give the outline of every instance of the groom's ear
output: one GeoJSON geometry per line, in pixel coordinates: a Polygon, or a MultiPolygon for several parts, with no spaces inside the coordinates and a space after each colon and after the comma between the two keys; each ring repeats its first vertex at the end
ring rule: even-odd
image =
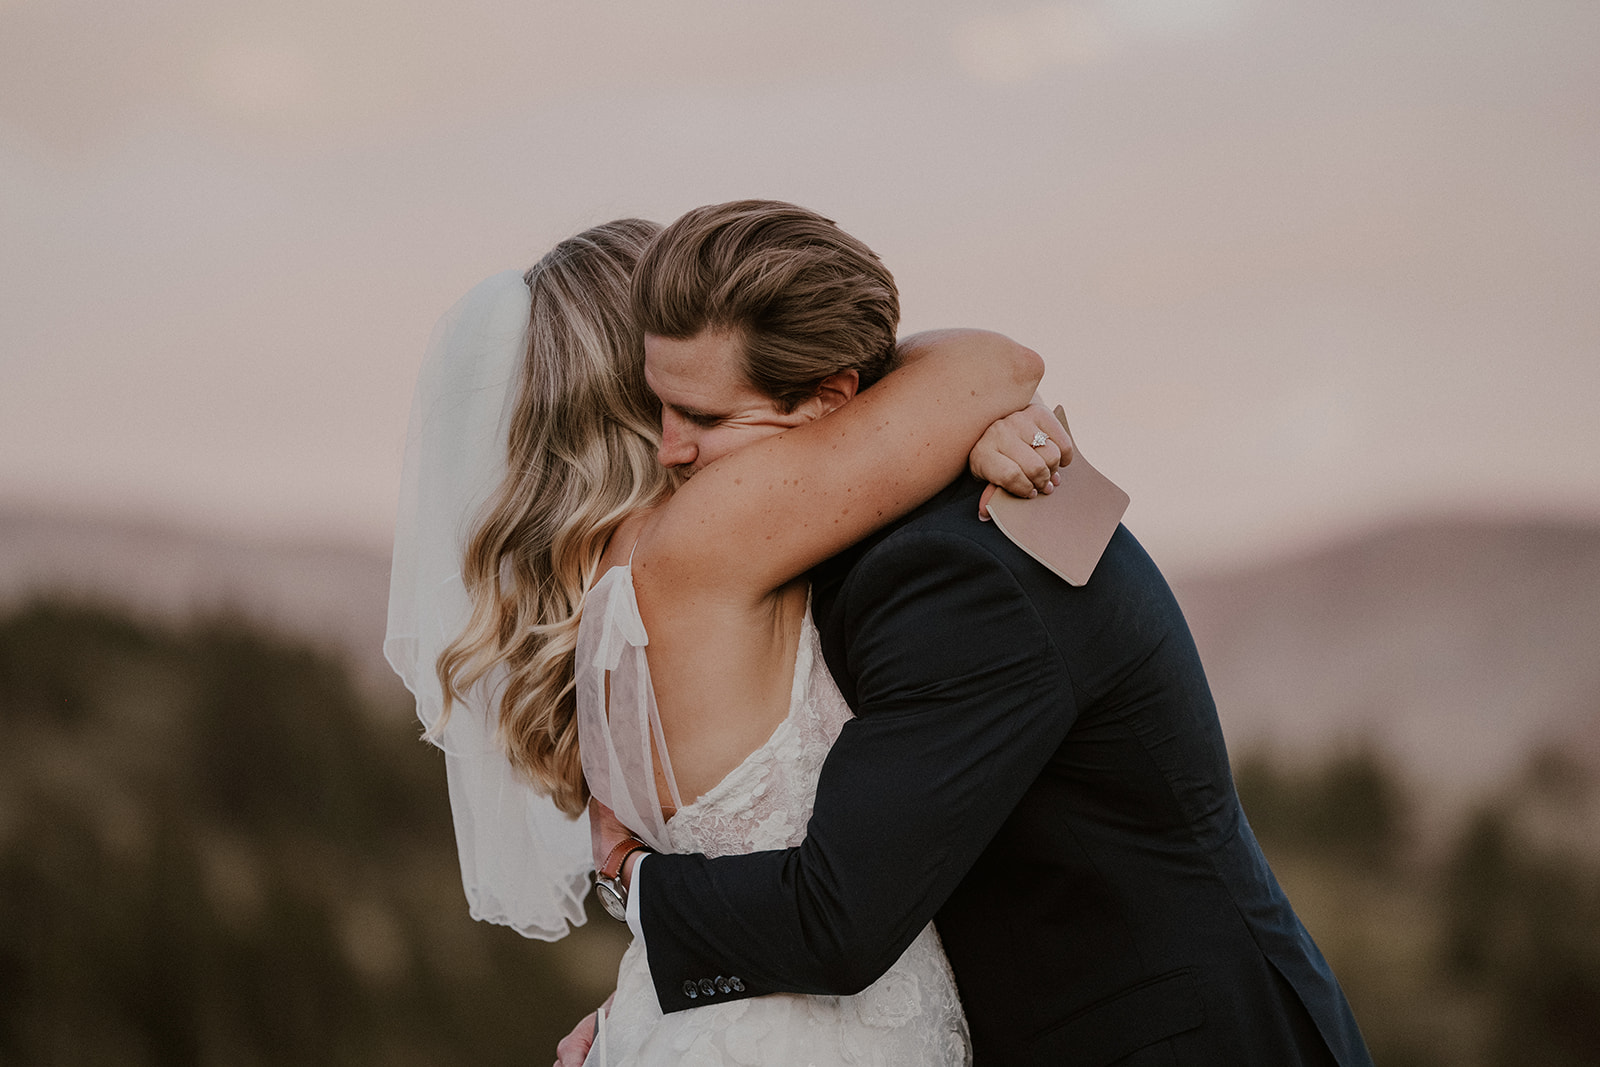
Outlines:
{"type": "Polygon", "coordinates": [[[832,374],[822,380],[810,402],[817,406],[817,415],[821,416],[836,410],[855,397],[859,388],[859,372],[853,368],[832,374]]]}

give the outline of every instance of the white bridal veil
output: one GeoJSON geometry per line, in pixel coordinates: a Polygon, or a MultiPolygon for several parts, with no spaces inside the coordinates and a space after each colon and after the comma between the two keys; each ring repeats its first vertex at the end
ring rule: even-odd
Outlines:
{"type": "MultiPolygon", "coordinates": [[[[434,330],[418,382],[409,425],[394,548],[385,657],[416,698],[418,719],[433,732],[442,712],[442,692],[434,669],[439,652],[462,631],[470,615],[470,602],[460,575],[463,548],[473,522],[505,472],[507,431],[527,341],[530,295],[520,271],[506,271],[482,281],[446,313],[434,330]]],[[[509,926],[527,936],[554,941],[585,921],[583,905],[592,868],[587,817],[570,820],[515,771],[494,740],[498,675],[492,674],[459,704],[434,740],[444,754],[464,888],[473,918],[509,926]]]]}

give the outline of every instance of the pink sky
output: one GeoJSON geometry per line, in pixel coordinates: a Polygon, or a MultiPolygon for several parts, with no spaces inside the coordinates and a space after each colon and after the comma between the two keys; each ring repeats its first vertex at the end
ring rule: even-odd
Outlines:
{"type": "Polygon", "coordinates": [[[1133,495],[1128,522],[1165,564],[1189,568],[1242,561],[1413,513],[1600,515],[1600,6],[1581,2],[1161,0],[1018,4],[723,2],[377,4],[327,0],[224,6],[196,0],[0,1],[0,504],[144,515],[256,534],[388,538],[413,374],[435,317],[481,276],[532,261],[554,240],[593,222],[628,213],[664,220],[698,203],[765,195],[817,207],[875,246],[901,281],[907,329],[966,324],[1001,328],[1047,355],[1046,396],[1066,405],[1085,452],[1133,495]]]}

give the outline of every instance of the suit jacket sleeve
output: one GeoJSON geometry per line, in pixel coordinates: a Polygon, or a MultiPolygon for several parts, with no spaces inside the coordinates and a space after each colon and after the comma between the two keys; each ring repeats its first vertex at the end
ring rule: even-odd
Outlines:
{"type": "Polygon", "coordinates": [[[861,991],[895,962],[954,889],[1062,740],[1074,714],[1074,694],[1062,654],[1011,570],[976,539],[949,531],[901,528],[856,563],[831,611],[830,664],[839,676],[838,649],[846,660],[840,681],[858,717],[845,725],[823,768],[806,842],[794,849],[712,859],[696,855],[653,856],[641,875],[641,920],[658,999],[666,1012],[706,1004],[703,979],[736,978],[715,1000],[777,992],[844,995],[861,991]]]}

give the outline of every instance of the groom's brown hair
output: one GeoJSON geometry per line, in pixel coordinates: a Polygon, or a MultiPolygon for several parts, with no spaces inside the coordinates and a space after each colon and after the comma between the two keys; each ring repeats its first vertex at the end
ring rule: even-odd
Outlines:
{"type": "Polygon", "coordinates": [[[869,247],[814,211],[779,201],[744,200],[695,208],[670,225],[650,244],[635,270],[632,288],[633,311],[643,332],[683,341],[707,330],[729,332],[741,338],[747,380],[786,413],[811,396],[823,379],[840,371],[857,370],[863,389],[893,368],[899,314],[898,293],[892,276],[869,247]]]}

